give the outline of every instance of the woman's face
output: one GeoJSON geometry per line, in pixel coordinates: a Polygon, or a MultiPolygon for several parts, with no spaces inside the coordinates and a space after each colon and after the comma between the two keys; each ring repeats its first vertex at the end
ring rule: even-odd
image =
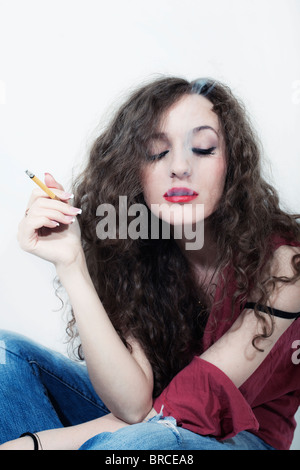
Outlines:
{"type": "Polygon", "coordinates": [[[167,111],[163,117],[160,127],[152,138],[149,150],[151,163],[146,164],[142,171],[142,181],[145,201],[150,210],[158,217],[173,225],[182,224],[183,218],[185,224],[193,224],[207,218],[216,210],[224,188],[226,169],[225,147],[219,126],[218,117],[212,110],[213,105],[209,100],[199,95],[194,94],[184,96],[167,111]],[[205,211],[196,209],[203,206],[205,211]]]}

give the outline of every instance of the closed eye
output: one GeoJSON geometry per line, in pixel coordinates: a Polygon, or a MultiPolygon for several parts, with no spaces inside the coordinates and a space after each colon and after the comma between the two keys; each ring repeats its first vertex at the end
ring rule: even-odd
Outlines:
{"type": "Polygon", "coordinates": [[[166,155],[168,154],[169,150],[167,150],[159,154],[155,155],[149,156],[149,159],[152,161],[156,161],[161,159],[166,155]]]}
{"type": "Polygon", "coordinates": [[[196,148],[192,148],[192,152],[196,154],[197,155],[211,155],[215,154],[213,153],[216,149],[216,147],[210,147],[212,148],[204,149],[196,148]]]}

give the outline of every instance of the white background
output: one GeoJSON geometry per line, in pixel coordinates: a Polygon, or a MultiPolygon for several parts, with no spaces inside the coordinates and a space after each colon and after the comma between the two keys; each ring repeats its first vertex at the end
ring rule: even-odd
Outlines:
{"type": "MultiPolygon", "coordinates": [[[[294,0],[184,0],[108,0],[0,0],[0,147],[1,223],[0,264],[1,268],[0,289],[1,296],[0,327],[22,333],[65,353],[64,324],[52,283],[55,273],[51,265],[21,251],[16,240],[17,225],[24,212],[33,184],[23,172],[28,168],[42,178],[45,171],[51,172],[69,189],[73,173],[86,154],[100,121],[117,105],[128,89],[158,74],[180,75],[189,79],[205,76],[213,77],[226,82],[245,103],[264,145],[268,178],[279,191],[284,205],[294,211],[300,212],[300,145],[299,141],[300,109],[300,0],[294,0]]],[[[300,430],[294,438],[293,448],[300,449],[300,430]]]]}

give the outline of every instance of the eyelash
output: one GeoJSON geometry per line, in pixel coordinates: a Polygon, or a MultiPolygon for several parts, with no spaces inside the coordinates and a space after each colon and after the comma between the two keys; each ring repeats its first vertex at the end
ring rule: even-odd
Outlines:
{"type": "MultiPolygon", "coordinates": [[[[211,155],[215,154],[213,153],[216,148],[217,147],[210,147],[212,148],[204,149],[196,148],[192,148],[193,153],[194,153],[197,155],[205,156],[207,155],[211,155]]],[[[161,159],[166,155],[168,154],[169,150],[168,150],[156,155],[150,156],[150,160],[152,161],[156,161],[161,159]]]]}
{"type": "Polygon", "coordinates": [[[217,147],[213,147],[206,149],[192,148],[193,153],[195,153],[197,155],[201,155],[203,156],[207,155],[211,155],[215,154],[213,153],[216,148],[217,147]]]}
{"type": "Polygon", "coordinates": [[[159,154],[155,155],[149,157],[151,161],[155,161],[159,160],[165,156],[170,151],[168,150],[165,151],[159,154]]]}

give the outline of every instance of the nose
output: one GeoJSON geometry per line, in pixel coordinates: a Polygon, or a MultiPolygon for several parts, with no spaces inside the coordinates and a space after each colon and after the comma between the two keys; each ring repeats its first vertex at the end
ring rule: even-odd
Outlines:
{"type": "Polygon", "coordinates": [[[192,172],[191,164],[190,160],[183,150],[182,152],[174,152],[173,157],[170,161],[170,166],[169,171],[170,177],[174,179],[174,178],[183,179],[190,177],[192,172]]]}

